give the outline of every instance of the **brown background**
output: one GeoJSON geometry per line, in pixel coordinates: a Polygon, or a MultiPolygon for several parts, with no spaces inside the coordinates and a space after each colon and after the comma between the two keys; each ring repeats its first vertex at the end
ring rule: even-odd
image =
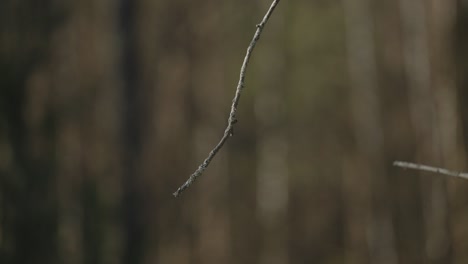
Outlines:
{"type": "Polygon", "coordinates": [[[34,1],[0,0],[0,263],[120,263],[125,264],[168,263],[370,263],[374,264],[419,263],[468,263],[468,181],[392,167],[396,159],[467,171],[468,113],[468,2],[461,0],[310,0],[282,1],[274,12],[254,52],[240,104],[235,134],[218,154],[204,175],[177,200],[170,195],[198,166],[223,133],[246,47],[270,3],[266,0],[215,1],[159,0],[52,0],[34,1]]]}

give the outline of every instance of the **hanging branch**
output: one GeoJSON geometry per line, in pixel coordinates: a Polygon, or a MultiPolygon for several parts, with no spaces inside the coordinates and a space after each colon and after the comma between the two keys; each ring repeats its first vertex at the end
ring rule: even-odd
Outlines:
{"type": "Polygon", "coordinates": [[[463,172],[451,171],[444,168],[441,168],[435,167],[419,164],[409,162],[397,161],[396,161],[392,164],[395,166],[410,169],[412,169],[424,171],[441,174],[449,176],[462,178],[464,179],[468,179],[468,173],[463,172]]]}
{"type": "Polygon", "coordinates": [[[244,87],[246,69],[248,65],[251,55],[256,44],[259,39],[263,29],[275,8],[280,0],[274,0],[271,5],[260,24],[256,25],[256,31],[249,45],[243,62],[240,71],[240,76],[232,103],[227,126],[221,139],[217,145],[212,149],[208,156],[198,168],[195,172],[191,174],[187,181],[174,192],[173,194],[176,198],[197,179],[204,171],[207,168],[211,161],[218,152],[229,138],[229,137],[233,136],[234,130],[234,126],[237,121],[236,115],[239,102],[242,91],[244,87]]]}

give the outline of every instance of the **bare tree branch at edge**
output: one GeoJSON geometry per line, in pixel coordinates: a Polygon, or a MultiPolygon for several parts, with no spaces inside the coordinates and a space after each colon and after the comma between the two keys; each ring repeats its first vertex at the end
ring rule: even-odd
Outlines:
{"type": "Polygon", "coordinates": [[[198,168],[190,176],[187,181],[183,184],[173,193],[174,197],[177,197],[186,189],[203,173],[210,163],[214,157],[223,146],[228,139],[233,136],[234,126],[237,122],[236,113],[242,91],[244,87],[245,77],[247,67],[250,60],[251,55],[256,44],[259,39],[264,27],[269,19],[272,13],[280,0],[274,0],[271,5],[261,22],[261,23],[256,25],[256,31],[249,45],[243,62],[240,71],[240,77],[232,103],[227,126],[221,139],[217,145],[211,150],[208,156],[198,168]]]}
{"type": "Polygon", "coordinates": [[[394,166],[401,167],[407,169],[411,169],[430,172],[435,173],[441,174],[449,176],[462,178],[464,179],[468,179],[468,173],[463,172],[451,171],[444,168],[434,167],[426,165],[413,163],[409,162],[399,161],[394,161],[393,164],[394,166]]]}

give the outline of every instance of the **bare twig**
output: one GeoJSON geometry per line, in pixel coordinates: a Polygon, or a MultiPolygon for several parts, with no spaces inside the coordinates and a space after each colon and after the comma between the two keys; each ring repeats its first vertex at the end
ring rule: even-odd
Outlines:
{"type": "Polygon", "coordinates": [[[176,198],[197,179],[204,171],[208,166],[214,157],[223,146],[228,139],[233,135],[234,130],[234,126],[237,121],[236,115],[239,102],[242,91],[244,87],[245,77],[246,71],[251,55],[256,44],[259,39],[263,29],[275,8],[280,0],[274,0],[271,5],[267,12],[263,18],[260,24],[256,25],[256,31],[249,45],[243,62],[240,71],[240,77],[237,86],[236,90],[235,95],[232,102],[231,109],[228,120],[228,124],[222,137],[218,144],[212,149],[208,156],[198,168],[195,172],[191,174],[188,180],[173,193],[176,198]]]}
{"type": "Polygon", "coordinates": [[[445,175],[450,176],[457,177],[465,179],[468,179],[468,173],[463,172],[451,171],[444,168],[441,168],[435,167],[419,164],[408,162],[398,161],[394,161],[393,165],[399,167],[418,170],[431,172],[445,175]]]}

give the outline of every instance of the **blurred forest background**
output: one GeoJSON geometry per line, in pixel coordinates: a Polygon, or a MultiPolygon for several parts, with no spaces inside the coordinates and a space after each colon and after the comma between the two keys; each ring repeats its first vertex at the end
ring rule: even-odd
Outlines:
{"type": "Polygon", "coordinates": [[[214,1],[160,0],[48,0],[38,1],[0,0],[0,263],[135,264],[160,263],[365,263],[376,264],[417,263],[468,263],[468,181],[391,167],[396,159],[467,171],[468,120],[468,0],[281,0],[265,29],[250,62],[235,133],[215,159],[204,175],[177,200],[171,195],[199,165],[224,132],[241,64],[249,41],[271,2],[267,0],[214,1]]]}

